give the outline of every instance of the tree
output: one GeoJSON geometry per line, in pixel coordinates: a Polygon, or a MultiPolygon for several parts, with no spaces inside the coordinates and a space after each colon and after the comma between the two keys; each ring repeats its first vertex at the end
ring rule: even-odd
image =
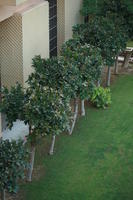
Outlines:
{"type": "Polygon", "coordinates": [[[132,32],[133,34],[133,5],[132,0],[106,0],[106,1],[104,0],[102,5],[101,8],[101,12],[103,16],[106,16],[112,14],[110,15],[114,15],[116,20],[119,19],[119,27],[121,26],[125,27],[125,31],[127,30],[128,35],[131,40],[133,37],[132,32]]]}
{"type": "MultiPolygon", "coordinates": [[[[33,156],[34,154],[34,150],[38,139],[47,135],[52,135],[54,136],[59,134],[67,129],[69,125],[69,116],[71,112],[68,99],[65,99],[64,95],[60,92],[46,86],[39,85],[39,87],[35,86],[35,88],[28,88],[29,97],[29,101],[27,105],[26,104],[27,115],[26,117],[28,122],[31,126],[31,129],[29,138],[30,138],[33,151],[33,156]]],[[[29,172],[29,177],[31,177],[32,170],[30,171],[29,172]]],[[[53,154],[53,149],[51,151],[53,154]]],[[[35,80],[35,84],[36,86],[36,82],[35,80]]]]}
{"type": "Polygon", "coordinates": [[[11,193],[16,193],[18,189],[18,180],[24,178],[24,170],[26,169],[27,165],[27,158],[28,152],[23,144],[23,142],[21,141],[16,141],[18,142],[13,141],[11,142],[8,140],[2,141],[4,140],[0,139],[0,181],[1,199],[4,200],[5,200],[5,190],[11,193]]]}
{"type": "Polygon", "coordinates": [[[26,90],[21,87],[19,85],[19,89],[21,88],[20,97],[19,99],[17,91],[18,89],[18,85],[11,90],[7,90],[7,88],[4,89],[2,95],[1,109],[6,115],[7,113],[7,121],[8,121],[12,124],[15,120],[20,119],[22,119],[22,115],[23,117],[24,123],[29,125],[29,131],[28,142],[29,140],[31,146],[30,163],[30,168],[29,166],[27,181],[31,181],[34,162],[35,152],[36,147],[38,140],[47,135],[52,134],[56,135],[67,129],[67,128],[69,121],[69,114],[70,110],[69,103],[62,93],[52,88],[47,87],[40,84],[39,85],[35,78],[35,80],[31,78],[29,82],[28,80],[29,86],[26,90]],[[23,107],[22,113],[18,113],[16,112],[20,112],[20,108],[15,109],[11,109],[12,105],[12,100],[11,102],[10,98],[14,98],[14,105],[17,105],[16,104],[15,100],[18,98],[20,102],[24,102],[23,107]],[[14,111],[16,114],[16,119],[14,118],[13,113],[14,111]],[[12,115],[8,114],[9,110],[12,111],[12,115]],[[9,102],[8,102],[4,100],[9,98],[9,102]],[[12,92],[15,91],[17,92],[12,92]]]}
{"type": "MultiPolygon", "coordinates": [[[[36,86],[35,84],[43,86],[47,86],[48,88],[52,88],[60,93],[64,95],[64,96],[63,100],[66,105],[66,100],[70,105],[70,100],[75,97],[75,95],[77,88],[77,78],[78,74],[77,70],[74,65],[73,67],[72,64],[70,67],[67,63],[67,60],[64,59],[64,57],[53,58],[47,59],[43,59],[39,56],[36,56],[33,60],[33,66],[35,73],[32,73],[29,78],[28,83],[29,83],[31,87],[35,88],[36,86]]],[[[53,131],[52,143],[51,146],[49,153],[51,155],[53,155],[53,153],[55,142],[55,135],[53,131]]]]}
{"type": "Polygon", "coordinates": [[[88,16],[92,16],[90,17],[94,16],[99,15],[101,10],[101,6],[103,2],[103,0],[83,0],[82,9],[81,10],[81,14],[86,17],[88,16]]]}
{"type": "Polygon", "coordinates": [[[66,98],[70,99],[74,97],[77,89],[77,80],[76,76],[78,73],[77,68],[74,67],[76,66],[70,66],[67,64],[67,60],[62,56],[58,57],[59,58],[54,57],[49,59],[44,59],[39,56],[36,56],[33,58],[33,62],[32,66],[34,70],[34,73],[33,73],[29,76],[28,83],[31,87],[34,81],[33,88],[36,80],[36,83],[43,86],[47,86],[50,88],[54,88],[54,89],[59,91],[64,94],[66,98]]]}
{"type": "Polygon", "coordinates": [[[126,34],[122,30],[120,31],[118,30],[113,22],[113,20],[106,17],[99,17],[101,18],[96,17],[95,19],[90,20],[90,22],[88,23],[79,25],[79,24],[73,27],[74,38],[78,38],[82,44],[87,44],[85,43],[92,45],[101,49],[101,54],[104,60],[105,65],[108,66],[107,82],[107,86],[110,86],[110,78],[111,74],[110,67],[114,65],[115,59],[118,54],[124,49],[125,49],[127,40],[126,34]]]}
{"type": "MultiPolygon", "coordinates": [[[[84,100],[89,98],[89,92],[90,92],[92,88],[101,77],[102,63],[103,65],[102,60],[101,53],[99,48],[93,47],[87,44],[85,44],[83,45],[77,38],[75,39],[71,39],[66,42],[63,46],[61,51],[61,55],[67,60],[69,66],[70,64],[70,63],[76,67],[78,69],[79,73],[78,88],[76,98],[80,98],[82,103],[82,116],[84,116],[85,115],[84,100]]],[[[77,102],[76,100],[75,109],[77,106],[77,102]]]]}
{"type": "Polygon", "coordinates": [[[17,119],[23,120],[24,118],[24,111],[25,97],[24,92],[21,85],[17,83],[16,82],[16,87],[11,87],[10,91],[10,93],[8,88],[4,87],[1,88],[2,99],[1,104],[0,111],[6,113],[7,125],[10,129],[13,125],[13,122],[17,119]]]}
{"type": "Polygon", "coordinates": [[[133,39],[133,5],[132,0],[83,0],[83,6],[82,4],[81,14],[86,17],[87,16],[99,16],[99,17],[103,16],[105,17],[113,15],[115,18],[114,22],[119,19],[119,27],[125,27],[125,32],[127,29],[128,34],[130,39],[133,39]]]}

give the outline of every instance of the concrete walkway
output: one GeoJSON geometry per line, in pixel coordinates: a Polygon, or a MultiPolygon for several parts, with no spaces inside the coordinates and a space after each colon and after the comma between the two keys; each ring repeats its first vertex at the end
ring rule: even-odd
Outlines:
{"type": "Polygon", "coordinates": [[[25,125],[23,121],[17,120],[17,121],[13,123],[13,126],[11,130],[9,129],[4,130],[2,134],[3,141],[4,140],[9,139],[10,141],[13,140],[17,140],[21,139],[24,140],[26,135],[28,135],[29,131],[29,129],[28,125],[25,125]]]}

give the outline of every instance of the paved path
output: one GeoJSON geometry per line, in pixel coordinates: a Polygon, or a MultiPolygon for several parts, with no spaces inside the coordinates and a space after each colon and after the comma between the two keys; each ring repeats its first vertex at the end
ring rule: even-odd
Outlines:
{"type": "Polygon", "coordinates": [[[28,129],[28,125],[25,125],[23,121],[16,120],[18,121],[16,122],[14,122],[14,124],[11,130],[7,129],[4,131],[3,130],[2,136],[3,134],[3,139],[6,140],[6,139],[13,140],[24,139],[26,135],[28,135],[29,130],[28,129]]]}

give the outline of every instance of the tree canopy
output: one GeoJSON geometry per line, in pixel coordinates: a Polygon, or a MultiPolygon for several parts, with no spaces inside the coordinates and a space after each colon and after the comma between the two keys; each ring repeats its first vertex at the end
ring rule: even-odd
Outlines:
{"type": "Polygon", "coordinates": [[[6,190],[11,193],[14,192],[16,193],[18,189],[18,180],[22,178],[24,178],[24,170],[27,166],[27,158],[28,152],[23,144],[23,141],[14,141],[10,142],[9,140],[2,141],[4,140],[0,139],[0,189],[1,191],[6,190]]]}
{"type": "Polygon", "coordinates": [[[125,26],[125,30],[126,28],[128,32],[128,34],[131,40],[133,37],[133,4],[132,0],[83,0],[83,5],[81,11],[82,15],[85,16],[94,16],[98,15],[99,16],[103,16],[105,17],[109,15],[110,16],[115,16],[115,20],[117,20],[119,17],[119,25],[125,26]]]}
{"type": "Polygon", "coordinates": [[[99,80],[101,76],[101,72],[103,64],[103,61],[101,56],[101,52],[99,48],[91,46],[86,43],[87,44],[82,44],[78,38],[74,38],[69,40],[64,44],[62,48],[61,55],[66,58],[67,62],[73,65],[78,69],[79,73],[78,87],[77,94],[81,99],[85,99],[89,97],[89,93],[93,85],[95,85],[98,80],[99,80]]]}
{"type": "Polygon", "coordinates": [[[92,45],[101,49],[101,53],[106,65],[108,66],[112,66],[114,63],[116,55],[120,52],[125,49],[127,41],[127,37],[125,33],[122,29],[122,28],[119,30],[116,29],[119,27],[116,27],[112,19],[111,20],[107,17],[96,17],[92,19],[87,23],[85,24],[78,24],[73,27],[73,35],[74,37],[79,39],[82,44],[86,44],[85,43],[92,45]]]}

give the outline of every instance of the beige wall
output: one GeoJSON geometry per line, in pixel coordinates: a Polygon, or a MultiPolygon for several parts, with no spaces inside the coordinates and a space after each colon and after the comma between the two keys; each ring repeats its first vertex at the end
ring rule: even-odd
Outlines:
{"type": "MultiPolygon", "coordinates": [[[[48,8],[48,3],[49,2],[45,1],[38,5],[31,7],[27,10],[22,10],[13,16],[4,21],[0,23],[0,62],[2,79],[2,83],[7,86],[14,85],[16,81],[18,81],[23,84],[32,70],[31,68],[31,64],[32,58],[36,55],[41,54],[42,57],[49,57],[49,39],[48,8]]],[[[57,5],[58,9],[57,13],[58,21],[58,32],[57,36],[58,44],[58,53],[62,44],[62,43],[72,37],[72,25],[82,22],[82,18],[79,11],[81,6],[82,0],[57,0],[57,5]]]]}
{"type": "Polygon", "coordinates": [[[22,16],[23,37],[23,66],[24,84],[28,77],[28,76],[32,71],[31,65],[32,61],[32,58],[36,55],[40,55],[45,58],[49,57],[49,13],[48,2],[44,2],[44,3],[36,7],[29,11],[25,12],[22,16]]]}
{"type": "Polygon", "coordinates": [[[25,1],[27,0],[0,0],[0,5],[7,5],[14,6],[24,2],[25,1]]]}
{"type": "Polygon", "coordinates": [[[48,2],[46,1],[28,10],[21,13],[17,13],[11,17],[5,20],[0,23],[0,60],[1,76],[1,80],[2,84],[10,88],[10,86],[15,85],[16,81],[24,85],[26,80],[27,80],[28,76],[32,71],[32,67],[31,66],[32,62],[32,58],[36,55],[40,55],[45,58],[49,57],[49,16],[48,18],[49,13],[48,2]]]}
{"type": "Polygon", "coordinates": [[[82,0],[57,0],[57,29],[58,35],[57,33],[58,48],[58,52],[59,52],[62,45],[64,41],[66,41],[71,38],[72,38],[72,28],[75,24],[84,22],[83,21],[83,17],[80,15],[80,11],[82,4],[82,0]]]}
{"type": "Polygon", "coordinates": [[[74,26],[76,24],[81,23],[83,22],[83,18],[80,14],[80,10],[82,5],[82,0],[65,0],[65,41],[72,37],[72,26],[74,26]]]}
{"type": "MultiPolygon", "coordinates": [[[[49,57],[49,11],[48,2],[43,1],[37,5],[25,10],[25,9],[18,12],[11,17],[1,22],[0,23],[0,64],[1,80],[2,84],[9,88],[14,85],[17,81],[25,86],[26,86],[25,81],[27,80],[28,76],[32,71],[31,62],[32,64],[32,58],[36,55],[40,55],[44,58],[49,57]]],[[[1,114],[0,116],[0,134],[1,136],[1,114]]],[[[4,122],[2,126],[3,127],[4,122]]]]}
{"type": "MultiPolygon", "coordinates": [[[[40,55],[45,58],[49,56],[49,12],[48,3],[49,2],[45,1],[40,4],[31,7],[29,6],[27,10],[23,9],[11,17],[1,22],[0,23],[0,60],[1,78],[2,84],[3,84],[9,87],[15,84],[17,81],[24,84],[24,87],[28,76],[32,71],[31,65],[32,59],[35,55],[40,55]]],[[[72,37],[72,26],[78,23],[82,23],[82,18],[79,11],[81,7],[82,0],[57,0],[57,5],[58,9],[57,13],[58,22],[57,27],[58,25],[58,52],[62,44],[62,43],[72,37]]],[[[0,2],[10,2],[12,1],[6,0],[0,0],[0,2]]],[[[23,0],[16,1],[19,2],[23,0]]]]}

